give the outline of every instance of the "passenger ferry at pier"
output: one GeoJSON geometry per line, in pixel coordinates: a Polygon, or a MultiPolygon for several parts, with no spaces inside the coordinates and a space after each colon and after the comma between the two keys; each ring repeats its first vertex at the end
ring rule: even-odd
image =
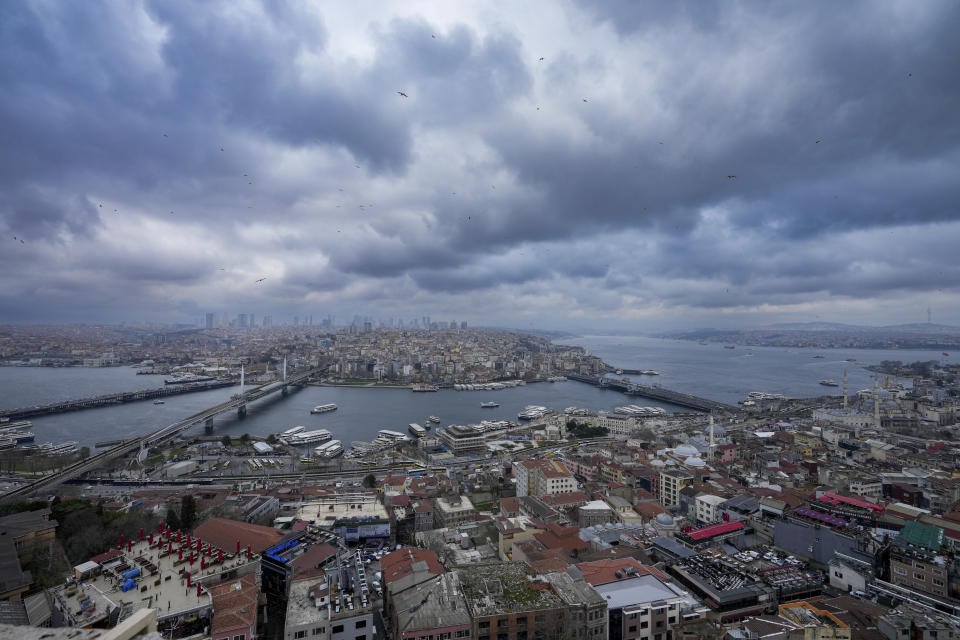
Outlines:
{"type": "Polygon", "coordinates": [[[532,420],[541,418],[551,413],[551,410],[546,407],[537,405],[528,405],[525,409],[518,414],[518,418],[522,420],[532,420]]]}
{"type": "Polygon", "coordinates": [[[326,429],[319,429],[321,430],[303,431],[299,432],[282,439],[285,444],[292,446],[296,446],[307,445],[326,441],[331,439],[332,435],[330,431],[326,429]]]}
{"type": "Polygon", "coordinates": [[[835,380],[829,379],[824,379],[819,381],[819,384],[824,386],[835,387],[839,386],[839,385],[835,380]]]}
{"type": "Polygon", "coordinates": [[[626,406],[616,407],[613,413],[634,417],[649,417],[665,415],[667,410],[659,407],[643,407],[636,405],[628,405],[626,406]]]}
{"type": "Polygon", "coordinates": [[[165,385],[179,384],[183,384],[199,382],[205,382],[215,380],[212,376],[199,375],[193,374],[181,374],[164,380],[165,385]]]}
{"type": "Polygon", "coordinates": [[[325,458],[333,458],[343,453],[344,449],[340,440],[331,440],[317,447],[313,450],[315,456],[325,458]]]}
{"type": "Polygon", "coordinates": [[[482,407],[480,408],[495,408],[500,406],[498,403],[494,402],[482,402],[480,406],[482,407]]]}
{"type": "Polygon", "coordinates": [[[435,416],[428,416],[428,421],[432,423],[440,423],[440,421],[439,417],[435,416]]]}
{"type": "Polygon", "coordinates": [[[412,392],[435,392],[439,391],[439,387],[435,385],[423,384],[416,384],[411,387],[412,392]]]}
{"type": "Polygon", "coordinates": [[[316,414],[334,411],[338,408],[336,404],[324,404],[315,406],[310,412],[312,414],[316,414]]]}
{"type": "Polygon", "coordinates": [[[408,426],[408,430],[413,436],[418,437],[422,437],[426,435],[427,431],[424,427],[419,424],[415,423],[410,423],[408,426]]]}
{"type": "Polygon", "coordinates": [[[378,436],[387,440],[395,441],[397,442],[409,440],[408,436],[400,432],[386,429],[378,431],[378,436]]]}

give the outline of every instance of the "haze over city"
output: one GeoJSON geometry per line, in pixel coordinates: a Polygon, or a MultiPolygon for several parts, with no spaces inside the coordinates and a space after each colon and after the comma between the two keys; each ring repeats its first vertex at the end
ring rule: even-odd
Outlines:
{"type": "Polygon", "coordinates": [[[960,9],[952,2],[733,4],[720,10],[700,3],[536,2],[523,4],[353,3],[31,3],[0,4],[0,62],[5,96],[0,103],[0,213],[4,264],[0,279],[0,322],[195,321],[207,312],[351,317],[355,314],[469,320],[471,325],[552,329],[650,329],[825,321],[870,324],[917,322],[960,324],[960,270],[957,257],[960,146],[960,9]]]}

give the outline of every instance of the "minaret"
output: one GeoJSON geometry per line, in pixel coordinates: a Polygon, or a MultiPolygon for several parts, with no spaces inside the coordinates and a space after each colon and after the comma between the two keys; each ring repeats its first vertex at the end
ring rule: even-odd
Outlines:
{"type": "Polygon", "coordinates": [[[244,365],[242,363],[241,365],[241,381],[240,379],[241,384],[240,395],[242,396],[244,395],[245,377],[244,365]]]}
{"type": "Polygon", "coordinates": [[[879,383],[877,377],[874,380],[873,394],[874,412],[874,425],[877,430],[880,430],[881,422],[880,411],[879,383]]]}
{"type": "Polygon", "coordinates": [[[715,439],[714,422],[714,418],[712,414],[710,414],[709,419],[709,452],[708,456],[710,460],[713,460],[715,453],[715,439]]]}
{"type": "Polygon", "coordinates": [[[845,368],[843,376],[843,387],[842,394],[843,392],[842,407],[845,412],[848,408],[848,395],[847,376],[847,372],[845,368]]]}
{"type": "Polygon", "coordinates": [[[285,382],[287,377],[287,359],[285,355],[283,362],[282,380],[285,382]]]}

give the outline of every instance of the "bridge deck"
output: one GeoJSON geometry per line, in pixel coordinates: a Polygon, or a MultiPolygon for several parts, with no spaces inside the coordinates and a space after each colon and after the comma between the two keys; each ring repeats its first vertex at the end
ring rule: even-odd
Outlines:
{"type": "Polygon", "coordinates": [[[714,411],[733,412],[740,411],[737,407],[708,399],[667,389],[617,380],[612,380],[599,377],[574,374],[567,374],[567,378],[596,386],[600,386],[617,390],[629,395],[634,395],[662,401],[692,409],[708,412],[714,411]]]}

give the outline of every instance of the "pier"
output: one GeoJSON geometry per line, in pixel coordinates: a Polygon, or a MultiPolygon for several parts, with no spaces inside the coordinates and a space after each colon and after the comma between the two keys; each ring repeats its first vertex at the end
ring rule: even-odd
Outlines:
{"type": "Polygon", "coordinates": [[[567,378],[599,387],[613,389],[629,395],[645,397],[704,412],[725,412],[734,413],[741,410],[737,407],[708,399],[649,385],[642,385],[628,381],[593,376],[574,374],[566,374],[567,378]]]}
{"type": "Polygon", "coordinates": [[[0,411],[0,418],[6,418],[12,420],[41,416],[139,401],[156,399],[179,394],[210,390],[235,385],[234,381],[214,381],[165,386],[161,388],[118,393],[35,406],[0,411]]]}

